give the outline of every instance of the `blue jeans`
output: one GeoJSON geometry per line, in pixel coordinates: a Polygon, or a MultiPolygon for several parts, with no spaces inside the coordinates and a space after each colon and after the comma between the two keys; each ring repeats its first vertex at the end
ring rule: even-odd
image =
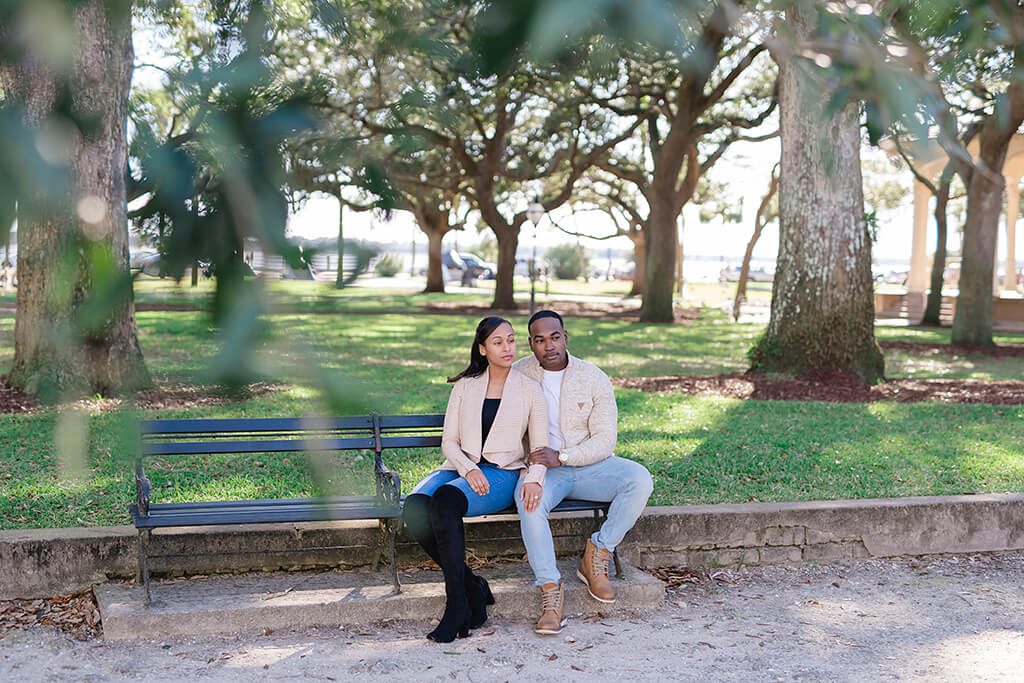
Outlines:
{"type": "Polygon", "coordinates": [[[454,470],[439,469],[434,471],[416,485],[410,495],[415,494],[431,496],[442,486],[447,485],[455,487],[466,496],[468,503],[466,517],[472,517],[498,513],[512,507],[520,470],[505,470],[488,463],[482,463],[479,468],[490,484],[490,490],[486,495],[482,496],[473,491],[468,482],[454,470]]]}
{"type": "Polygon", "coordinates": [[[582,467],[562,466],[548,469],[538,507],[532,512],[526,512],[519,495],[522,481],[516,486],[515,501],[519,511],[521,531],[528,554],[528,560],[535,575],[535,586],[560,582],[560,574],[557,568],[553,540],[548,520],[549,512],[565,498],[579,499],[611,503],[606,521],[590,538],[597,547],[614,551],[641,514],[653,490],[653,482],[650,474],[642,464],[619,457],[611,457],[603,461],[582,467]]]}

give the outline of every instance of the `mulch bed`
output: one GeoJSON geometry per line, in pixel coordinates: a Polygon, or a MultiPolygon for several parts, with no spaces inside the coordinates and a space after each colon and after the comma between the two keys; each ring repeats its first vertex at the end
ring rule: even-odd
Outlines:
{"type": "Polygon", "coordinates": [[[963,403],[1001,405],[1024,405],[1024,381],[997,381],[950,379],[906,379],[892,380],[873,386],[866,386],[854,378],[840,375],[827,378],[786,378],[748,373],[727,375],[633,378],[619,378],[612,381],[618,386],[650,392],[664,392],[669,391],[690,395],[712,395],[732,398],[766,400],[816,401],[836,403],[861,403],[874,401],[963,403]]]}
{"type": "MultiPolygon", "coordinates": [[[[217,387],[177,384],[165,384],[140,392],[135,396],[134,406],[144,409],[172,409],[189,407],[223,405],[240,400],[254,398],[279,390],[280,386],[269,383],[255,383],[235,392],[225,391],[217,387]]],[[[41,404],[28,394],[8,384],[6,376],[0,376],[0,414],[28,413],[41,407],[41,404]]],[[[122,399],[112,398],[108,399],[83,399],[67,405],[92,411],[102,411],[120,408],[125,404],[122,399]]]]}
{"type": "Polygon", "coordinates": [[[100,637],[102,630],[98,609],[91,591],[81,593],[56,596],[42,599],[26,600],[0,601],[0,640],[14,630],[23,630],[33,626],[40,625],[56,627],[79,640],[88,640],[100,637]]]}
{"type": "MultiPolygon", "coordinates": [[[[672,391],[689,395],[703,394],[745,399],[841,402],[868,402],[872,401],[970,403],[1001,405],[1024,405],[1024,381],[998,381],[951,379],[897,379],[868,388],[850,376],[834,375],[794,379],[737,373],[707,376],[620,378],[613,380],[618,386],[651,392],[672,391]]],[[[255,383],[236,393],[225,392],[215,387],[173,384],[166,384],[138,393],[135,404],[140,408],[163,409],[227,404],[241,399],[257,397],[278,390],[279,386],[268,383],[255,383]]],[[[967,346],[899,341],[884,341],[879,344],[885,351],[897,351],[921,356],[938,355],[953,357],[980,355],[996,358],[1024,358],[1024,344],[1004,344],[993,346],[967,346]]],[[[0,414],[27,413],[40,407],[33,397],[7,384],[6,376],[0,376],[0,414]]],[[[584,304],[568,303],[557,306],[559,311],[570,317],[610,317],[629,318],[638,316],[636,307],[621,305],[616,314],[614,303],[599,309],[584,304]]],[[[429,305],[426,309],[438,312],[487,315],[516,313],[495,311],[480,307],[444,303],[429,305]]],[[[120,407],[123,403],[117,399],[87,400],[74,404],[90,410],[105,410],[120,407]]],[[[677,322],[690,322],[698,316],[697,308],[677,311],[677,322]]]]}

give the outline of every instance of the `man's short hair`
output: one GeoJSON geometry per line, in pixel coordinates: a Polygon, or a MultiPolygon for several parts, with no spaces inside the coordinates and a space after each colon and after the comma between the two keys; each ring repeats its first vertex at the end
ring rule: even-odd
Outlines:
{"type": "Polygon", "coordinates": [[[528,331],[529,331],[533,323],[537,320],[544,318],[554,318],[558,321],[563,330],[565,329],[564,322],[561,316],[556,312],[551,310],[543,309],[533,314],[528,321],[528,331]]]}

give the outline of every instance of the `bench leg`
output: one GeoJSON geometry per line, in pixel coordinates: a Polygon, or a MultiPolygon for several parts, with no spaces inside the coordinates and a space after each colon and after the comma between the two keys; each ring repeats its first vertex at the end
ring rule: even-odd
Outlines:
{"type": "Polygon", "coordinates": [[[393,595],[401,592],[400,582],[398,577],[396,543],[396,539],[400,523],[395,520],[390,520],[379,519],[379,525],[380,535],[378,541],[378,547],[372,569],[377,572],[381,560],[387,552],[387,561],[390,565],[393,584],[393,595]]]}
{"type": "Polygon", "coordinates": [[[616,573],[616,578],[621,580],[625,578],[620,559],[617,549],[613,553],[613,557],[616,573]]]}
{"type": "Polygon", "coordinates": [[[393,584],[393,593],[397,595],[401,592],[401,586],[398,575],[396,541],[398,530],[399,530],[400,522],[389,520],[388,524],[389,538],[389,556],[391,568],[393,584]]]}
{"type": "Polygon", "coordinates": [[[138,567],[137,582],[143,586],[145,603],[147,609],[151,604],[150,578],[148,567],[148,551],[151,529],[140,530],[138,537],[138,567]]]}

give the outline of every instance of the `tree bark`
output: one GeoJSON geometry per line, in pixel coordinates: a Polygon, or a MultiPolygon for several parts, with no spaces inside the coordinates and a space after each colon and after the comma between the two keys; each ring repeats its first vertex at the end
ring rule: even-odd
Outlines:
{"type": "Polygon", "coordinates": [[[341,198],[341,192],[339,188],[337,197],[339,201],[339,211],[338,216],[339,220],[336,251],[337,265],[335,284],[336,289],[343,289],[345,286],[345,279],[343,269],[343,262],[345,250],[344,241],[344,211],[345,207],[344,202],[341,198]]]}
{"type": "Polygon", "coordinates": [[[445,203],[435,206],[426,200],[423,204],[414,204],[414,213],[419,229],[428,237],[428,261],[426,286],[423,292],[436,292],[443,293],[445,290],[442,259],[442,244],[444,236],[451,230],[449,209],[445,203]]]}
{"type": "Polygon", "coordinates": [[[438,233],[428,233],[428,259],[427,278],[425,292],[434,292],[443,293],[445,290],[443,271],[442,255],[443,250],[442,246],[444,234],[438,233]]]}
{"type": "Polygon", "coordinates": [[[921,321],[921,325],[941,326],[941,314],[942,292],[947,255],[948,227],[948,217],[947,210],[951,183],[954,173],[954,164],[948,164],[943,170],[936,188],[936,202],[934,213],[937,228],[936,235],[936,247],[931,271],[929,292],[927,297],[925,310],[921,321]]]}
{"type": "Polygon", "coordinates": [[[495,294],[490,308],[505,310],[515,310],[517,306],[514,297],[514,274],[516,263],[516,253],[518,245],[519,234],[518,230],[495,230],[498,247],[498,270],[495,281],[495,294]]]}
{"type": "MultiPolygon", "coordinates": [[[[129,259],[125,177],[127,160],[126,114],[133,59],[130,6],[111,10],[103,0],[92,0],[74,9],[74,58],[66,84],[74,112],[89,122],[74,144],[68,167],[70,180],[63,200],[40,209],[36,201],[19,202],[18,290],[14,361],[10,376],[11,383],[50,399],[81,392],[111,394],[150,383],[137,339],[133,299],[130,284],[117,289],[115,279],[127,277],[129,259]]],[[[25,104],[30,124],[38,124],[51,115],[63,84],[31,55],[8,70],[6,87],[13,98],[25,104]]]]}
{"type": "Polygon", "coordinates": [[[768,190],[760,202],[755,218],[754,231],[746,247],[739,274],[733,308],[733,321],[738,321],[745,298],[746,288],[748,282],[750,266],[753,251],[762,233],[768,222],[767,213],[770,202],[777,192],[779,185],[779,176],[773,172],[768,190]]]}
{"type": "MultiPolygon", "coordinates": [[[[952,343],[968,345],[992,345],[993,280],[999,224],[1005,180],[1002,171],[1010,141],[1024,120],[1024,82],[1014,81],[1007,88],[1005,110],[988,118],[980,132],[979,157],[971,174],[967,189],[967,216],[964,228],[963,251],[959,292],[952,330],[952,343]]],[[[1018,48],[1017,67],[1024,68],[1024,48],[1018,48]]]]}
{"type": "Polygon", "coordinates": [[[674,318],[673,299],[674,291],[677,242],[676,215],[671,206],[671,200],[667,197],[655,197],[646,228],[647,233],[646,276],[640,318],[642,322],[672,322],[674,318]]]}
{"type": "MultiPolygon", "coordinates": [[[[864,214],[860,160],[859,109],[856,102],[831,115],[825,110],[831,98],[827,84],[804,62],[791,58],[780,63],[780,128],[782,148],[780,180],[780,242],[769,327],[751,354],[753,369],[806,375],[839,373],[855,376],[870,384],[883,377],[883,357],[874,337],[874,318],[871,267],[871,242],[864,214]]],[[[784,18],[798,45],[810,41],[816,26],[816,14],[807,5],[787,8],[784,18]]]]}
{"type": "Polygon", "coordinates": [[[632,296],[643,295],[643,287],[646,280],[646,234],[643,229],[631,231],[628,236],[633,243],[634,261],[635,266],[631,289],[628,296],[632,296]]]}

